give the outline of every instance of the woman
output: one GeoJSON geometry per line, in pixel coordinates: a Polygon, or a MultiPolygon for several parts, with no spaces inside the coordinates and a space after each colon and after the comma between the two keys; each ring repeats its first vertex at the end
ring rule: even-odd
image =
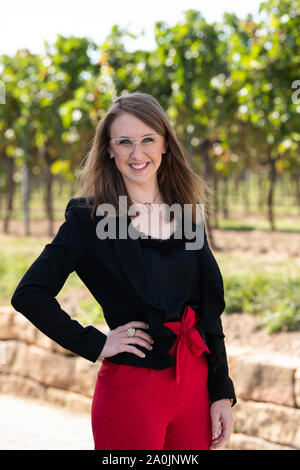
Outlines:
{"type": "Polygon", "coordinates": [[[208,245],[205,231],[200,248],[186,249],[188,237],[182,233],[183,221],[190,220],[194,229],[200,226],[195,222],[197,202],[205,203],[205,191],[209,190],[202,179],[192,171],[164,111],[153,96],[136,91],[116,100],[99,123],[81,175],[79,196],[69,201],[65,213],[65,220],[55,236],[25,274],[17,287],[11,300],[13,306],[49,337],[68,350],[93,362],[101,360],[92,403],[92,428],[96,450],[215,449],[227,442],[233,427],[231,408],[236,402],[233,384],[229,376],[222,326],[220,316],[225,307],[222,276],[208,245]],[[63,310],[55,298],[72,271],[77,273],[101,306],[110,331],[107,336],[92,325],[83,327],[63,310]],[[165,214],[172,204],[183,209],[184,218],[165,214]],[[184,204],[191,204],[193,215],[186,217],[184,204]]]}

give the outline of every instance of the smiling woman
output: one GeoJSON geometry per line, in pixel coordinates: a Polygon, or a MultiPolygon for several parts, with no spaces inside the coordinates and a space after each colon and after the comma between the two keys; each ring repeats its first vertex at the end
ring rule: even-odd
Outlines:
{"type": "Polygon", "coordinates": [[[66,207],[65,220],[52,242],[48,244],[20,281],[11,300],[13,307],[22,313],[39,329],[63,347],[93,362],[102,359],[94,392],[92,406],[92,426],[95,449],[108,450],[155,449],[160,450],[193,449],[206,450],[220,446],[229,438],[233,425],[230,407],[236,403],[234,387],[229,376],[222,324],[220,317],[225,308],[223,279],[215,259],[209,248],[204,226],[202,245],[187,249],[178,214],[170,211],[169,225],[157,224],[156,237],[124,237],[120,230],[126,223],[129,233],[131,222],[139,223],[141,213],[151,218],[152,208],[180,206],[184,215],[185,204],[192,205],[192,227],[196,228],[196,207],[199,202],[206,204],[205,191],[209,189],[202,178],[193,172],[163,109],[154,97],[145,93],[137,92],[117,98],[98,124],[93,144],[80,177],[81,187],[79,197],[71,198],[66,207]],[[69,275],[74,270],[102,308],[104,318],[110,329],[107,335],[91,325],[84,327],[64,312],[55,298],[69,275]],[[115,207],[114,234],[98,238],[97,225],[107,221],[97,209],[102,205],[115,207]],[[119,196],[126,196],[127,210],[124,218],[119,209],[119,196]],[[144,210],[130,216],[133,203],[139,203],[144,210]],[[168,238],[163,237],[172,224],[176,228],[168,238]],[[214,433],[219,431],[219,437],[214,444],[214,433]]]}
{"type": "MultiPolygon", "coordinates": [[[[119,195],[127,195],[127,205],[126,212],[134,202],[149,203],[166,203],[170,206],[175,203],[179,203],[183,209],[183,204],[191,204],[193,208],[193,219],[195,223],[196,204],[200,202],[207,206],[208,198],[212,191],[203,178],[192,171],[188,163],[189,159],[184,149],[179,142],[171,125],[163,109],[154,97],[145,93],[136,92],[129,95],[117,98],[108,110],[106,116],[98,124],[93,144],[86,158],[85,165],[79,177],[79,186],[78,196],[93,196],[93,210],[101,203],[113,204],[119,217],[119,195]],[[145,168],[141,166],[147,164],[145,168]]],[[[169,218],[173,219],[172,212],[169,218]]]]}
{"type": "MultiPolygon", "coordinates": [[[[122,112],[113,122],[111,128],[111,143],[109,148],[111,153],[110,157],[115,159],[115,164],[122,175],[126,186],[132,200],[138,201],[134,199],[134,195],[140,195],[142,199],[147,199],[149,194],[152,199],[151,203],[154,202],[159,193],[158,183],[155,183],[156,173],[161,163],[162,157],[162,153],[166,153],[166,149],[167,145],[164,136],[155,133],[154,129],[147,125],[133,114],[126,112],[122,112]],[[140,175],[137,182],[132,174],[140,175]],[[153,200],[153,187],[155,190],[155,196],[153,200]],[[125,138],[125,134],[132,136],[125,138]]],[[[162,203],[161,195],[160,199],[162,203]]]]}

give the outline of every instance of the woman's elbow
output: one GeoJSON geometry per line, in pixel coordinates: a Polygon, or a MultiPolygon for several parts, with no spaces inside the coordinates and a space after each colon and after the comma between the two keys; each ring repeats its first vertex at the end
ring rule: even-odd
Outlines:
{"type": "Polygon", "coordinates": [[[22,303],[21,298],[16,291],[15,291],[11,299],[11,304],[15,310],[20,311],[21,308],[22,310],[22,303]]]}
{"type": "Polygon", "coordinates": [[[19,311],[20,312],[25,309],[28,304],[28,301],[30,297],[28,291],[27,291],[23,288],[16,288],[11,298],[11,304],[15,310],[19,311]]]}

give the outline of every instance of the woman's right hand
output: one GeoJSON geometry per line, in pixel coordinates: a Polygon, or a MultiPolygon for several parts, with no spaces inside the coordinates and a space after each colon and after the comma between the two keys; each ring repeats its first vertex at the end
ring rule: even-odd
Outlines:
{"type": "Polygon", "coordinates": [[[145,322],[137,321],[131,321],[114,329],[109,331],[103,348],[99,357],[100,358],[110,357],[122,352],[128,352],[133,353],[140,357],[145,357],[144,353],[131,344],[137,344],[151,350],[153,349],[152,345],[154,341],[150,335],[142,330],[150,327],[145,322]],[[127,336],[127,328],[136,328],[135,335],[136,336],[130,337],[127,336]]]}

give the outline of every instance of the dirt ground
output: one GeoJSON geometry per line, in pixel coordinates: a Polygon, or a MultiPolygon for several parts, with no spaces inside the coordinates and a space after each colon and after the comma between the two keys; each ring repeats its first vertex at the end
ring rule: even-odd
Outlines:
{"type": "Polygon", "coordinates": [[[221,319],[222,319],[223,329],[225,336],[225,343],[226,347],[246,348],[251,350],[251,352],[262,353],[279,353],[297,357],[300,358],[300,331],[293,331],[287,332],[285,331],[267,334],[261,325],[261,319],[253,315],[245,313],[235,313],[231,314],[222,314],[221,319]]]}
{"type": "MultiPolygon", "coordinates": [[[[216,254],[224,252],[246,253],[258,261],[271,262],[288,260],[293,261],[300,273],[300,233],[266,232],[258,230],[237,232],[233,230],[214,230],[214,236],[215,242],[220,250],[216,254]]],[[[268,334],[262,326],[262,318],[245,313],[234,313],[232,314],[223,314],[222,317],[223,328],[225,336],[225,344],[234,347],[243,347],[263,353],[270,353],[275,352],[300,357],[300,331],[285,331],[268,334]]]]}
{"type": "Polygon", "coordinates": [[[265,259],[269,258],[272,260],[287,259],[291,258],[300,260],[300,233],[282,232],[267,232],[259,230],[246,231],[224,230],[214,230],[213,235],[216,246],[223,252],[232,252],[241,251],[256,256],[261,256],[265,259]]]}

